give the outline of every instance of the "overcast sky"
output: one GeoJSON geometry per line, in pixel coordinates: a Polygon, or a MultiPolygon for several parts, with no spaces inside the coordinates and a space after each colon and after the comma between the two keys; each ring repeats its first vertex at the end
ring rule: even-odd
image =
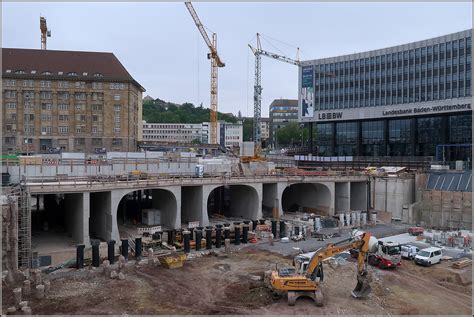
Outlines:
{"type": "MultiPolygon", "coordinates": [[[[218,34],[218,52],[227,66],[219,69],[219,111],[237,113],[240,109],[244,116],[253,116],[254,58],[247,45],[257,32],[279,41],[262,42],[263,48],[295,58],[297,45],[301,49],[300,58],[304,60],[341,55],[398,45],[472,28],[472,3],[465,3],[251,3],[209,3],[195,2],[194,7],[205,26],[218,34]]],[[[207,48],[192,19],[183,3],[8,3],[2,2],[2,47],[31,48],[40,48],[39,15],[45,16],[53,35],[48,40],[48,50],[73,50],[113,52],[136,80],[147,90],[145,94],[168,101],[179,103],[188,102],[209,106],[210,64],[206,57],[207,48]]],[[[268,117],[268,106],[274,98],[297,98],[297,66],[262,57],[262,116],[268,117]]]]}

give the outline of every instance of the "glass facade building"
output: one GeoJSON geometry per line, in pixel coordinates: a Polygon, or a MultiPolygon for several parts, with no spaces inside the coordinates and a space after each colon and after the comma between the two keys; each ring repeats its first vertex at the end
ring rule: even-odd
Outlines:
{"type": "Polygon", "coordinates": [[[472,65],[471,43],[472,29],[409,44],[372,51],[342,56],[301,62],[300,70],[299,93],[299,121],[316,125],[317,137],[316,142],[320,155],[331,156],[434,156],[441,145],[451,145],[445,149],[448,160],[465,159],[471,156],[471,148],[453,145],[472,143],[471,85],[472,65]]]}

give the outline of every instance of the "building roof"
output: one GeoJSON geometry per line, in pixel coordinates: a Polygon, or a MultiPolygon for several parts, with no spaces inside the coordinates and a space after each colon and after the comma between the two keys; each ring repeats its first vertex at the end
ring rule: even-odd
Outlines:
{"type": "Polygon", "coordinates": [[[141,89],[145,91],[143,87],[137,82],[133,78],[113,53],[107,52],[62,51],[56,50],[22,49],[14,48],[2,48],[2,77],[12,77],[37,79],[41,78],[62,79],[92,80],[117,81],[131,81],[141,89]]]}
{"type": "Polygon", "coordinates": [[[298,105],[298,100],[296,99],[276,99],[270,104],[270,108],[272,106],[290,106],[297,107],[298,105]]]}

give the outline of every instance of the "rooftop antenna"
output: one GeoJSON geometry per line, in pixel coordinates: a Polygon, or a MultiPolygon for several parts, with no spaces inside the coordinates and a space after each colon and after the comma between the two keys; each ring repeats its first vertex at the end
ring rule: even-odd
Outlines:
{"type": "Polygon", "coordinates": [[[41,16],[40,17],[40,21],[41,39],[41,48],[42,50],[46,50],[47,46],[47,37],[51,37],[51,32],[47,27],[46,18],[41,16]]]}

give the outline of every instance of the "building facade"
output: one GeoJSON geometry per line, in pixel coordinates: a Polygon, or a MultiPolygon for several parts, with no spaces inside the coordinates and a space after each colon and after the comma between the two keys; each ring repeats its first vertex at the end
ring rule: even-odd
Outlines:
{"type": "Polygon", "coordinates": [[[145,121],[143,121],[143,139],[140,141],[149,142],[158,142],[181,143],[194,143],[192,142],[202,143],[202,124],[195,124],[173,123],[148,123],[145,121]]]}
{"type": "Polygon", "coordinates": [[[63,51],[3,48],[2,53],[3,102],[2,109],[2,148],[4,153],[47,153],[56,149],[71,152],[81,152],[92,153],[95,149],[102,148],[113,151],[136,151],[137,141],[141,137],[142,93],[146,90],[134,80],[113,53],[63,51]]]}
{"type": "Polygon", "coordinates": [[[269,141],[270,135],[270,118],[261,118],[260,121],[260,126],[262,143],[264,146],[265,147],[267,146],[269,141]]]}
{"type": "Polygon", "coordinates": [[[269,142],[274,149],[278,146],[278,141],[276,137],[276,131],[280,128],[284,127],[290,122],[298,122],[298,100],[294,99],[276,99],[269,105],[269,142]]]}
{"type": "MultiPolygon", "coordinates": [[[[217,133],[220,146],[229,147],[241,147],[243,140],[243,125],[241,121],[239,121],[236,123],[231,123],[223,121],[218,121],[217,128],[217,133]]],[[[210,144],[210,122],[203,122],[202,125],[202,139],[203,143],[210,144]]]]}
{"type": "Polygon", "coordinates": [[[471,156],[472,145],[471,80],[471,43],[472,29],[456,33],[398,46],[366,52],[336,57],[304,61],[299,68],[299,121],[315,125],[317,136],[316,142],[320,155],[329,156],[436,156],[445,161],[468,160],[471,156]]]}

